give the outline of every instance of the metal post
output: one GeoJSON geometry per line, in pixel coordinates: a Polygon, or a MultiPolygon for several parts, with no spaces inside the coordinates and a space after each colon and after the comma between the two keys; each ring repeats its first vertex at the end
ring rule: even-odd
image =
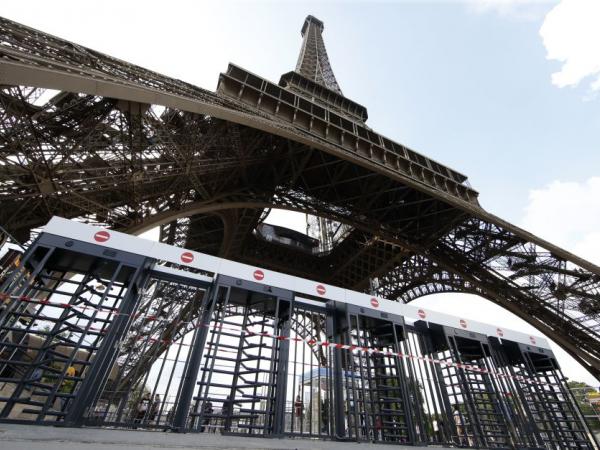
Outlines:
{"type": "MultiPolygon", "coordinates": [[[[329,398],[330,403],[329,412],[333,411],[334,423],[334,438],[341,439],[345,438],[345,429],[344,424],[345,420],[344,407],[342,354],[339,350],[332,353],[333,365],[333,374],[332,378],[333,388],[333,395],[329,398]]],[[[341,313],[336,307],[336,302],[329,302],[327,305],[327,327],[328,341],[336,343],[342,343],[342,336],[340,320],[341,313]]]]}
{"type": "MultiPolygon", "coordinates": [[[[415,422],[414,424],[413,416],[409,410],[413,405],[417,403],[419,396],[418,394],[419,384],[416,377],[409,372],[405,372],[404,367],[399,359],[396,356],[395,359],[397,374],[402,377],[398,382],[402,389],[404,416],[408,430],[407,434],[410,443],[415,444],[417,443],[417,437],[415,431],[415,422]],[[411,402],[410,388],[408,384],[412,379],[412,389],[414,390],[415,402],[411,402]]],[[[397,331],[396,326],[400,325],[403,329],[406,341],[407,347],[409,346],[408,337],[404,328],[404,323],[401,322],[397,324],[395,320],[392,324],[394,344],[395,346],[393,350],[397,352],[403,351],[397,331]]],[[[420,406],[415,409],[420,412],[420,406]]]]}
{"type": "MultiPolygon", "coordinates": [[[[277,369],[274,405],[274,417],[272,434],[275,436],[280,436],[284,434],[285,428],[285,415],[287,383],[287,376],[289,357],[289,340],[274,341],[274,345],[278,345],[278,365],[277,369]]],[[[294,307],[293,300],[288,303],[287,299],[278,298],[278,305],[279,313],[277,319],[281,324],[279,328],[281,336],[290,337],[291,315],[294,307]],[[282,313],[282,309],[287,303],[287,310],[282,313]]],[[[294,391],[292,391],[292,401],[294,398],[294,391]]]]}
{"type": "Polygon", "coordinates": [[[186,423],[195,388],[202,357],[210,323],[214,308],[218,300],[218,276],[206,293],[203,304],[204,310],[199,324],[199,328],[192,345],[191,355],[187,367],[186,371],[182,378],[181,385],[182,386],[172,425],[173,431],[182,432],[186,431],[186,423]]]}

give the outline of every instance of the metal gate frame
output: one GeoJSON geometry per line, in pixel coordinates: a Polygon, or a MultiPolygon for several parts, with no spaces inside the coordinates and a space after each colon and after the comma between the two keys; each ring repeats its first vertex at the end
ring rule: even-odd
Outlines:
{"type": "MultiPolygon", "coordinates": [[[[173,262],[162,266],[156,258],[43,232],[25,253],[21,266],[0,287],[0,383],[0,421],[72,426],[99,425],[172,429],[181,432],[209,432],[212,419],[221,418],[225,432],[256,436],[296,436],[426,445],[447,444],[501,448],[598,449],[552,353],[548,349],[426,321],[407,324],[402,315],[377,310],[378,300],[372,297],[373,309],[320,297],[331,287],[316,284],[316,293],[307,296],[296,291],[219,273],[218,268],[211,274],[173,262]],[[151,369],[158,371],[147,397],[175,390],[174,400],[161,399],[154,414],[132,420],[130,398],[144,391],[151,369]],[[228,389],[230,399],[220,415],[205,408],[217,389],[228,389]],[[468,422],[457,425],[454,403],[463,404],[468,422]],[[212,377],[220,370],[233,377],[229,385],[212,377]],[[304,397],[311,403],[309,422],[304,419],[304,397]],[[170,335],[168,323],[186,325],[170,335]],[[119,405],[114,416],[109,415],[111,402],[119,405]],[[216,369],[216,361],[228,363],[228,369],[216,369]],[[314,397],[314,376],[317,382],[318,396],[314,397]],[[159,322],[157,309],[166,314],[159,322]],[[224,349],[237,356],[227,357],[224,349]]],[[[265,273],[256,269],[254,278],[261,281],[265,273]]],[[[310,282],[300,289],[310,291],[310,282]]]]}
{"type": "MultiPolygon", "coordinates": [[[[229,434],[280,436],[284,433],[285,399],[287,378],[290,323],[290,313],[293,306],[294,296],[292,292],[230,277],[218,275],[212,288],[211,304],[202,329],[202,336],[194,346],[194,373],[190,376],[186,386],[198,386],[190,421],[184,429],[201,431],[207,419],[219,419],[219,414],[207,413],[203,405],[214,401],[223,403],[221,416],[224,423],[224,431],[229,434]],[[213,382],[212,377],[216,372],[233,377],[231,386],[213,382]],[[241,309],[243,319],[241,324],[229,320],[227,308],[241,309]],[[229,395],[225,400],[214,397],[209,388],[212,388],[229,389],[229,395]],[[237,347],[220,342],[224,335],[238,340],[237,347]],[[217,360],[233,363],[233,367],[214,369],[217,360]],[[237,352],[235,359],[218,353],[224,348],[237,352]],[[247,429],[247,433],[231,431],[233,419],[238,419],[237,428],[247,429]],[[268,375],[268,381],[258,381],[259,374],[268,375]],[[249,327],[257,325],[261,326],[261,331],[252,331],[249,327]],[[256,319],[262,311],[264,317],[256,322],[248,322],[256,319]],[[270,355],[264,357],[263,350],[268,348],[270,355]],[[259,387],[267,388],[266,392],[259,393],[259,387]],[[238,414],[233,414],[235,406],[239,406],[238,414]],[[208,348],[205,343],[210,333],[208,348]],[[249,376],[254,375],[255,380],[249,380],[249,376]],[[258,347],[258,353],[250,351],[258,347]],[[281,336],[276,340],[270,336],[281,336]],[[202,374],[197,381],[199,370],[202,374]],[[205,364],[199,363],[203,357],[205,364]],[[265,327],[272,328],[269,333],[265,327]],[[261,409],[263,400],[265,407],[261,409]]],[[[183,414],[189,404],[181,407],[183,414]]]]}
{"type": "Polygon", "coordinates": [[[17,417],[11,421],[22,423],[82,425],[82,420],[93,401],[97,390],[108,378],[118,343],[125,331],[139,292],[145,282],[146,272],[152,261],[138,255],[108,249],[43,233],[25,254],[21,271],[15,271],[2,288],[2,292],[11,294],[0,316],[0,340],[3,370],[20,368],[21,377],[2,376],[1,382],[15,385],[11,393],[0,398],[3,404],[0,420],[6,421],[17,405],[28,405],[29,409],[22,408],[23,413],[36,416],[32,421],[17,417]],[[45,329],[37,329],[39,325],[45,323],[45,329]],[[59,297],[60,301],[49,301],[54,297],[59,297]]]}
{"type": "Polygon", "coordinates": [[[340,351],[342,357],[337,359],[341,366],[335,369],[334,383],[338,386],[338,407],[341,399],[344,407],[343,415],[339,406],[336,411],[337,433],[343,432],[344,438],[358,441],[391,442],[406,444],[416,443],[412,413],[415,408],[414,395],[408,394],[414,381],[403,361],[393,354],[403,351],[402,342],[405,338],[404,321],[403,317],[350,305],[333,303],[330,308],[336,315],[336,320],[331,323],[337,327],[338,343],[349,345],[354,348],[376,348],[381,351],[371,353],[347,349],[340,351]]]}

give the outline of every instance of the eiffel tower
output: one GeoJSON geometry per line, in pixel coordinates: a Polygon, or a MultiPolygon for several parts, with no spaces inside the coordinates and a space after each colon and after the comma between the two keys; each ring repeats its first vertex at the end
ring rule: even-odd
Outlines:
{"type": "Polygon", "coordinates": [[[0,19],[0,224],[18,239],[28,241],[31,230],[43,225],[54,215],[96,223],[134,234],[159,227],[161,241],[357,290],[370,291],[404,303],[433,293],[458,292],[475,294],[506,308],[555,341],[595,376],[600,378],[600,268],[483,210],[466,176],[378,133],[366,125],[368,109],[344,96],[330,66],[323,40],[324,23],[309,15],[302,26],[302,46],[296,68],[273,83],[231,63],[221,76],[215,93],[4,19],[0,19]],[[264,221],[272,207],[309,214],[320,243],[279,229],[269,236],[264,221]]]}

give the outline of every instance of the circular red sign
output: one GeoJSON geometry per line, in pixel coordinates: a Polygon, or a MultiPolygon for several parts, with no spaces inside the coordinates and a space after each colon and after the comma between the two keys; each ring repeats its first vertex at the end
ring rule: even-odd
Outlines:
{"type": "Polygon", "coordinates": [[[423,309],[419,309],[417,313],[419,317],[419,318],[424,319],[426,318],[426,313],[423,309]]]}
{"type": "Polygon", "coordinates": [[[530,336],[530,339],[531,343],[535,345],[536,343],[536,339],[532,336],[530,336]]]}
{"type": "Polygon", "coordinates": [[[185,252],[181,254],[180,258],[182,262],[186,263],[190,263],[193,261],[194,257],[192,253],[190,252],[185,252]]]}
{"type": "Polygon", "coordinates": [[[371,305],[375,308],[378,308],[379,306],[379,301],[374,297],[373,298],[372,297],[370,301],[371,305]]]}
{"type": "Polygon", "coordinates": [[[264,275],[265,276],[263,271],[259,269],[258,269],[254,271],[253,275],[256,280],[260,281],[264,279],[264,275]]]}
{"type": "Polygon", "coordinates": [[[467,328],[467,323],[464,319],[460,319],[459,323],[462,328],[467,328]]]}
{"type": "Polygon", "coordinates": [[[326,288],[322,285],[320,284],[316,286],[316,292],[320,295],[324,295],[326,292],[326,288]]]}
{"type": "Polygon", "coordinates": [[[502,329],[498,328],[497,329],[497,335],[500,337],[504,336],[502,335],[504,334],[502,329]]]}
{"type": "Polygon", "coordinates": [[[96,233],[95,232],[94,239],[98,242],[105,242],[110,239],[110,234],[106,231],[103,230],[96,233]]]}

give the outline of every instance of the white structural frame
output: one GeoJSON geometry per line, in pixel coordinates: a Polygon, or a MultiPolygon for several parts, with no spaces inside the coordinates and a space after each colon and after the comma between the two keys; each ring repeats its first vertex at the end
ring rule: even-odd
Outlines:
{"type": "MultiPolygon", "coordinates": [[[[351,304],[364,308],[403,316],[409,323],[420,320],[517,342],[531,346],[550,349],[549,341],[541,336],[531,335],[504,327],[499,324],[484,323],[447,314],[426,308],[389,300],[379,297],[342,288],[332,285],[237,262],[111,230],[55,216],[41,229],[45,233],[98,245],[192,268],[211,273],[215,277],[219,274],[291,291],[299,295],[351,304]]],[[[177,272],[186,277],[200,277],[211,282],[211,278],[157,265],[154,269],[177,272]]]]}

